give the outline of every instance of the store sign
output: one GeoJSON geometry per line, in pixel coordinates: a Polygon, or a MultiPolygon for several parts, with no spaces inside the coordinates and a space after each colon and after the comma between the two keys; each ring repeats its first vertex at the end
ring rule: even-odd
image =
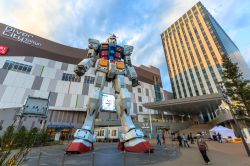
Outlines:
{"type": "Polygon", "coordinates": [[[35,40],[33,36],[27,33],[12,27],[8,26],[7,25],[2,33],[2,36],[4,36],[15,40],[26,44],[38,47],[41,47],[42,45],[42,44],[35,40]]]}
{"type": "Polygon", "coordinates": [[[8,48],[9,47],[0,45],[0,55],[5,55],[7,53],[8,49],[8,48]]]}
{"type": "Polygon", "coordinates": [[[149,128],[149,124],[146,122],[147,123],[143,123],[141,128],[149,128]]]}

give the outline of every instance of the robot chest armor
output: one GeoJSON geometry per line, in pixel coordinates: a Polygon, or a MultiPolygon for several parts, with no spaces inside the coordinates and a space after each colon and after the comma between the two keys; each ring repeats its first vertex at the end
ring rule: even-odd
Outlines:
{"type": "Polygon", "coordinates": [[[99,57],[107,60],[120,61],[121,61],[122,57],[122,54],[123,48],[117,45],[113,45],[106,43],[105,43],[101,44],[101,45],[99,53],[99,57]]]}

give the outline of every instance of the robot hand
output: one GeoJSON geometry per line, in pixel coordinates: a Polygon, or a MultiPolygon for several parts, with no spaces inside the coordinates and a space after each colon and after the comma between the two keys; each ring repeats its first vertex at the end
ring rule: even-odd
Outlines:
{"type": "Polygon", "coordinates": [[[132,87],[135,87],[141,84],[139,82],[138,79],[132,79],[132,87]]]}
{"type": "Polygon", "coordinates": [[[73,71],[75,72],[78,77],[79,75],[79,77],[84,75],[94,64],[93,58],[88,58],[84,59],[77,65],[75,70],[73,71]]]}
{"type": "Polygon", "coordinates": [[[74,71],[77,76],[80,77],[84,75],[86,71],[84,67],[85,66],[79,65],[78,65],[74,71]]]}

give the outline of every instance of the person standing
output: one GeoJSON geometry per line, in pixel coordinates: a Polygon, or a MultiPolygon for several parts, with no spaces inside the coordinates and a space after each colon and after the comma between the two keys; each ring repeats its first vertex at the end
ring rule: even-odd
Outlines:
{"type": "Polygon", "coordinates": [[[220,133],[218,131],[218,135],[217,133],[219,143],[222,143],[222,138],[220,133]]]}
{"type": "Polygon", "coordinates": [[[162,139],[164,146],[165,144],[165,132],[163,130],[162,135],[162,139]]]}
{"type": "Polygon", "coordinates": [[[161,141],[160,136],[161,135],[157,134],[157,145],[161,145],[161,141]]]}
{"type": "Polygon", "coordinates": [[[204,138],[199,135],[197,137],[197,145],[199,149],[200,153],[201,153],[204,160],[207,165],[210,164],[210,160],[207,155],[208,146],[207,145],[204,139],[204,138]]]}
{"type": "Polygon", "coordinates": [[[192,135],[192,133],[190,133],[190,136],[191,144],[194,144],[194,139],[192,135]]]}

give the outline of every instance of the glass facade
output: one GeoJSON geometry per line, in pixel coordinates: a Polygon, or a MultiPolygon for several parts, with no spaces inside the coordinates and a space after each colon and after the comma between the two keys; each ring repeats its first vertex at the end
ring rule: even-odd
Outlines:
{"type": "Polygon", "coordinates": [[[230,55],[240,51],[216,21],[202,4],[199,2],[194,6],[166,30],[161,35],[163,45],[169,72],[170,80],[174,96],[174,98],[183,98],[208,94],[219,92],[218,83],[222,78],[222,55],[230,55]]]}

